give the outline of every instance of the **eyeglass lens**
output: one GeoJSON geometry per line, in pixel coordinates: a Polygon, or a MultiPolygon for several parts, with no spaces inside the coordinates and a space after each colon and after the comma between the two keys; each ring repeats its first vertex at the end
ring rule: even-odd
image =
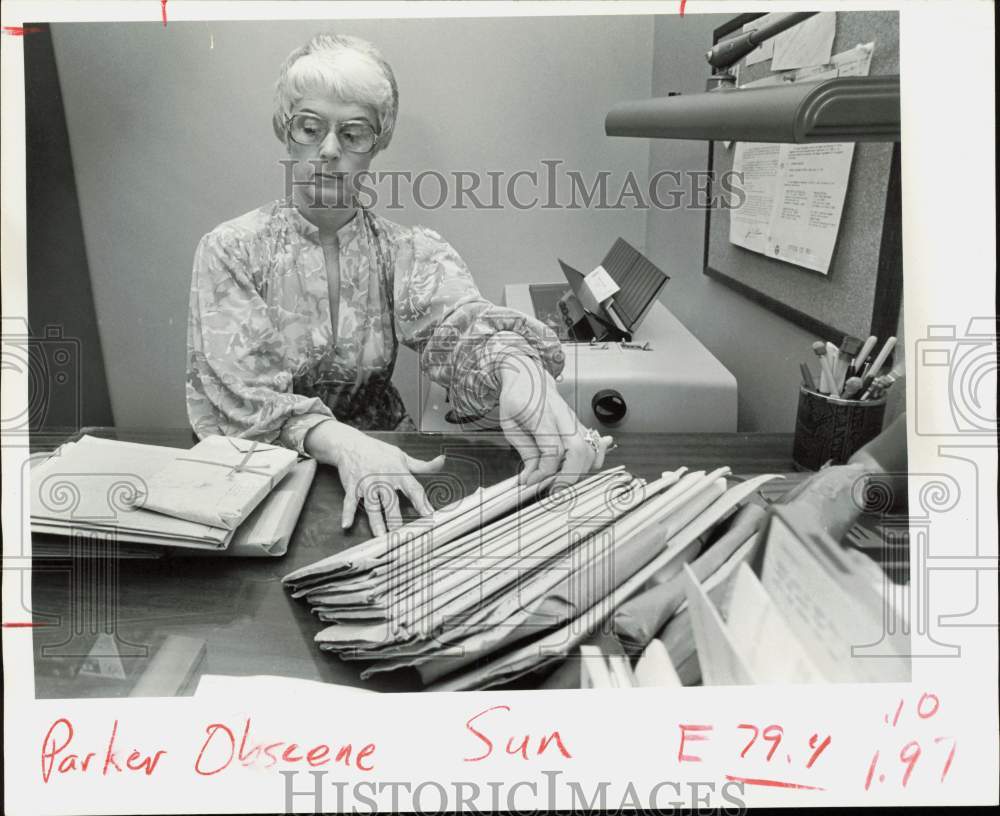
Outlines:
{"type": "MultiPolygon", "coordinates": [[[[334,126],[341,145],[345,150],[362,153],[371,152],[377,139],[377,134],[371,125],[361,120],[338,123],[334,126]]],[[[297,114],[289,119],[289,136],[297,143],[304,145],[318,145],[325,139],[330,129],[330,124],[322,118],[305,114],[297,114]]]]}

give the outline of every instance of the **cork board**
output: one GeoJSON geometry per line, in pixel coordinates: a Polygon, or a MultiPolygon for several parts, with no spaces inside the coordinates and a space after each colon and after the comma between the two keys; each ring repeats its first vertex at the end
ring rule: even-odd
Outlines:
{"type": "MultiPolygon", "coordinates": [[[[729,212],[724,209],[706,210],[704,273],[822,338],[839,344],[845,333],[864,338],[873,333],[882,338],[895,333],[902,289],[901,191],[898,143],[858,143],[855,149],[839,231],[828,274],[821,274],[729,243],[729,212]]],[[[837,12],[834,55],[862,43],[874,42],[870,76],[899,74],[898,12],[837,12]]],[[[733,146],[709,143],[709,168],[717,179],[732,168],[733,146]]],[[[741,15],[715,30],[715,43],[739,33],[744,24],[762,15],[741,15]]],[[[740,84],[770,74],[770,61],[748,66],[740,65],[740,84]]]]}

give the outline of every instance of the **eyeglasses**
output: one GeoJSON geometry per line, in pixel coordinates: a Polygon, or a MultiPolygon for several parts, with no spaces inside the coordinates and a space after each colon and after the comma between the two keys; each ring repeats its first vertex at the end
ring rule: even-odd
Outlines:
{"type": "MultiPolygon", "coordinates": [[[[371,152],[377,144],[380,134],[365,120],[349,120],[333,124],[337,138],[344,150],[363,154],[371,152]]],[[[332,126],[326,119],[310,114],[296,114],[286,119],[286,131],[290,139],[299,145],[312,146],[321,144],[326,138],[332,126]]]]}

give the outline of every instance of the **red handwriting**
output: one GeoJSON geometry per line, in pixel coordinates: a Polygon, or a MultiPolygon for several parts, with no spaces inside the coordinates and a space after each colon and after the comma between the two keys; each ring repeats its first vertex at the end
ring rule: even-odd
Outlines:
{"type": "Polygon", "coordinates": [[[680,745],[678,752],[678,762],[702,762],[701,757],[684,753],[686,741],[696,742],[697,741],[707,741],[708,737],[697,732],[712,731],[714,726],[708,725],[684,724],[678,724],[681,731],[680,745]]]}
{"type": "MultiPolygon", "coordinates": [[[[904,745],[899,752],[898,757],[904,768],[900,782],[902,787],[906,787],[922,754],[921,744],[916,740],[911,740],[904,745]]],[[[875,776],[881,754],[881,750],[875,750],[867,770],[864,785],[866,791],[870,790],[873,780],[877,779],[878,783],[885,783],[887,778],[886,773],[882,772],[875,776]]],[[[943,783],[951,767],[958,744],[953,736],[934,737],[934,744],[947,740],[952,744],[942,766],[939,782],[943,783]]]]}
{"type": "Polygon", "coordinates": [[[162,23],[163,27],[167,27],[167,0],[160,0],[161,12],[162,23]]]}
{"type": "Polygon", "coordinates": [[[939,781],[943,782],[951,766],[957,745],[954,737],[936,737],[934,740],[935,744],[939,743],[943,740],[951,740],[952,745],[945,761],[939,781]]]}
{"type": "Polygon", "coordinates": [[[936,714],[940,706],[940,700],[936,695],[929,693],[924,693],[918,702],[917,707],[917,715],[922,719],[928,719],[936,714]]]}
{"type": "MultiPolygon", "coordinates": [[[[750,723],[739,723],[736,728],[750,732],[750,737],[738,755],[740,759],[746,759],[757,742],[758,738],[768,745],[766,752],[758,751],[754,752],[754,758],[763,753],[762,761],[769,763],[774,759],[785,735],[785,729],[779,724],[770,724],[763,727],[750,723]]],[[[710,738],[708,732],[713,731],[714,726],[705,724],[679,724],[680,732],[678,755],[678,762],[702,762],[701,756],[687,752],[686,745],[691,742],[707,742],[710,738]]],[[[743,784],[806,790],[824,790],[824,788],[783,780],[731,775],[726,775],[727,780],[743,782],[743,784]]],[[[806,769],[810,769],[831,743],[833,739],[828,735],[820,741],[820,734],[813,733],[807,742],[811,753],[805,764],[806,769]]],[[[783,753],[788,764],[792,764],[792,753],[783,753]]]]}
{"type": "Polygon", "coordinates": [[[803,790],[812,790],[825,791],[824,787],[813,786],[776,780],[742,777],[726,774],[725,778],[729,781],[741,782],[745,785],[752,785],[803,790]]]}
{"type": "MultiPolygon", "coordinates": [[[[4,34],[11,36],[22,36],[33,33],[40,33],[44,29],[36,27],[4,26],[3,29],[4,34]]],[[[36,624],[6,624],[5,622],[4,627],[17,626],[31,626],[36,624]]]]}
{"type": "MultiPolygon", "coordinates": [[[[255,743],[250,740],[251,718],[246,718],[238,745],[233,731],[224,723],[211,723],[206,728],[206,737],[195,760],[194,769],[201,776],[212,776],[230,767],[235,760],[244,767],[260,763],[265,768],[271,768],[280,762],[291,764],[302,762],[315,767],[331,763],[332,745],[321,744],[308,748],[301,747],[296,743],[282,740],[269,743],[255,743]]],[[[377,748],[373,743],[365,744],[352,758],[353,748],[351,742],[339,746],[333,757],[332,762],[367,772],[375,769],[369,761],[377,748]]]]}
{"type": "Polygon", "coordinates": [[[686,1],[687,0],[681,0],[680,5],[680,16],[683,16],[685,11],[686,1]]]}
{"type": "MultiPolygon", "coordinates": [[[[915,707],[918,718],[922,720],[927,720],[934,716],[940,710],[940,699],[935,693],[923,692],[915,707]]],[[[905,701],[901,697],[893,715],[891,724],[895,728],[899,722],[900,716],[904,709],[905,701]]],[[[884,723],[889,724],[889,715],[887,712],[883,717],[884,723]]]]}
{"type": "MultiPolygon", "coordinates": [[[[98,753],[94,751],[79,753],[69,751],[75,735],[75,731],[71,722],[65,718],[59,718],[50,727],[43,740],[41,755],[41,767],[43,782],[48,783],[54,771],[59,774],[78,772],[87,772],[98,753]]],[[[151,755],[144,755],[137,749],[133,749],[123,763],[115,750],[119,722],[115,719],[105,751],[101,775],[106,776],[113,770],[118,773],[142,771],[146,776],[152,775],[160,759],[166,754],[166,750],[157,750],[151,755]]]]}
{"type": "MultiPolygon", "coordinates": [[[[905,743],[898,753],[898,759],[903,768],[899,781],[902,788],[906,788],[923,754],[923,749],[919,740],[914,739],[905,743]]],[[[935,694],[925,691],[914,706],[918,721],[910,725],[918,725],[930,721],[941,709],[941,699],[935,694]]],[[[874,781],[883,784],[887,781],[887,771],[879,771],[879,764],[882,750],[875,750],[867,769],[864,782],[864,790],[870,790],[874,781]]],[[[950,748],[941,766],[939,782],[943,783],[953,763],[957,746],[955,738],[951,736],[935,736],[932,741],[937,745],[944,741],[949,741],[950,748]]],[[[892,715],[887,712],[883,718],[884,723],[892,728],[897,727],[905,710],[905,700],[901,698],[892,715]]]]}
{"type": "Polygon", "coordinates": [[[827,735],[817,748],[816,742],[818,738],[818,734],[813,734],[810,738],[808,743],[810,748],[815,750],[806,764],[806,769],[811,768],[814,763],[822,753],[831,743],[831,737],[827,735]]]}
{"type": "MultiPolygon", "coordinates": [[[[769,725],[764,730],[764,740],[772,743],[771,747],[767,754],[766,760],[769,762],[773,757],[774,753],[780,743],[783,733],[783,727],[776,725],[769,725]]],[[[749,742],[740,754],[740,758],[744,758],[755,742],[760,731],[757,727],[751,724],[741,724],[736,727],[743,729],[749,729],[754,732],[749,742]]]]}
{"type": "MultiPolygon", "coordinates": [[[[467,720],[465,724],[467,729],[486,746],[484,752],[478,756],[463,758],[467,762],[477,762],[489,757],[493,752],[493,742],[482,732],[473,727],[472,723],[490,712],[500,710],[509,712],[511,707],[504,705],[498,705],[483,710],[467,720]]],[[[554,745],[566,759],[572,757],[557,729],[546,736],[540,737],[535,756],[543,755],[550,745],[554,745]]],[[[512,736],[507,739],[506,752],[510,755],[520,755],[526,761],[529,757],[530,735],[526,734],[517,743],[518,737],[512,736]]]]}
{"type": "MultiPolygon", "coordinates": [[[[2,623],[2,628],[28,628],[48,625],[49,624],[38,622],[6,622],[2,623]]],[[[31,33],[31,31],[39,31],[42,29],[33,29],[23,33],[31,33]]]]}

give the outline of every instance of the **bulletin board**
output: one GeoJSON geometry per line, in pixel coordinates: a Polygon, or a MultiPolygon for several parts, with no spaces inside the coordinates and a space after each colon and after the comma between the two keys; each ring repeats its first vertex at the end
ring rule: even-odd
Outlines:
{"type": "MultiPolygon", "coordinates": [[[[858,143],[855,149],[837,240],[827,275],[736,246],[729,241],[729,211],[723,208],[706,209],[704,273],[821,338],[838,344],[848,334],[863,338],[873,333],[881,338],[896,334],[902,291],[902,242],[900,166],[899,145],[890,143],[858,143]]],[[[898,12],[837,12],[834,55],[866,42],[874,42],[870,76],[899,74],[898,12]]],[[[732,168],[734,144],[709,143],[708,167],[716,180],[732,168]]],[[[742,26],[763,15],[745,13],[714,30],[714,44],[741,32],[742,26]]],[[[740,64],[740,84],[770,75],[770,61],[751,65],[740,64]]]]}

